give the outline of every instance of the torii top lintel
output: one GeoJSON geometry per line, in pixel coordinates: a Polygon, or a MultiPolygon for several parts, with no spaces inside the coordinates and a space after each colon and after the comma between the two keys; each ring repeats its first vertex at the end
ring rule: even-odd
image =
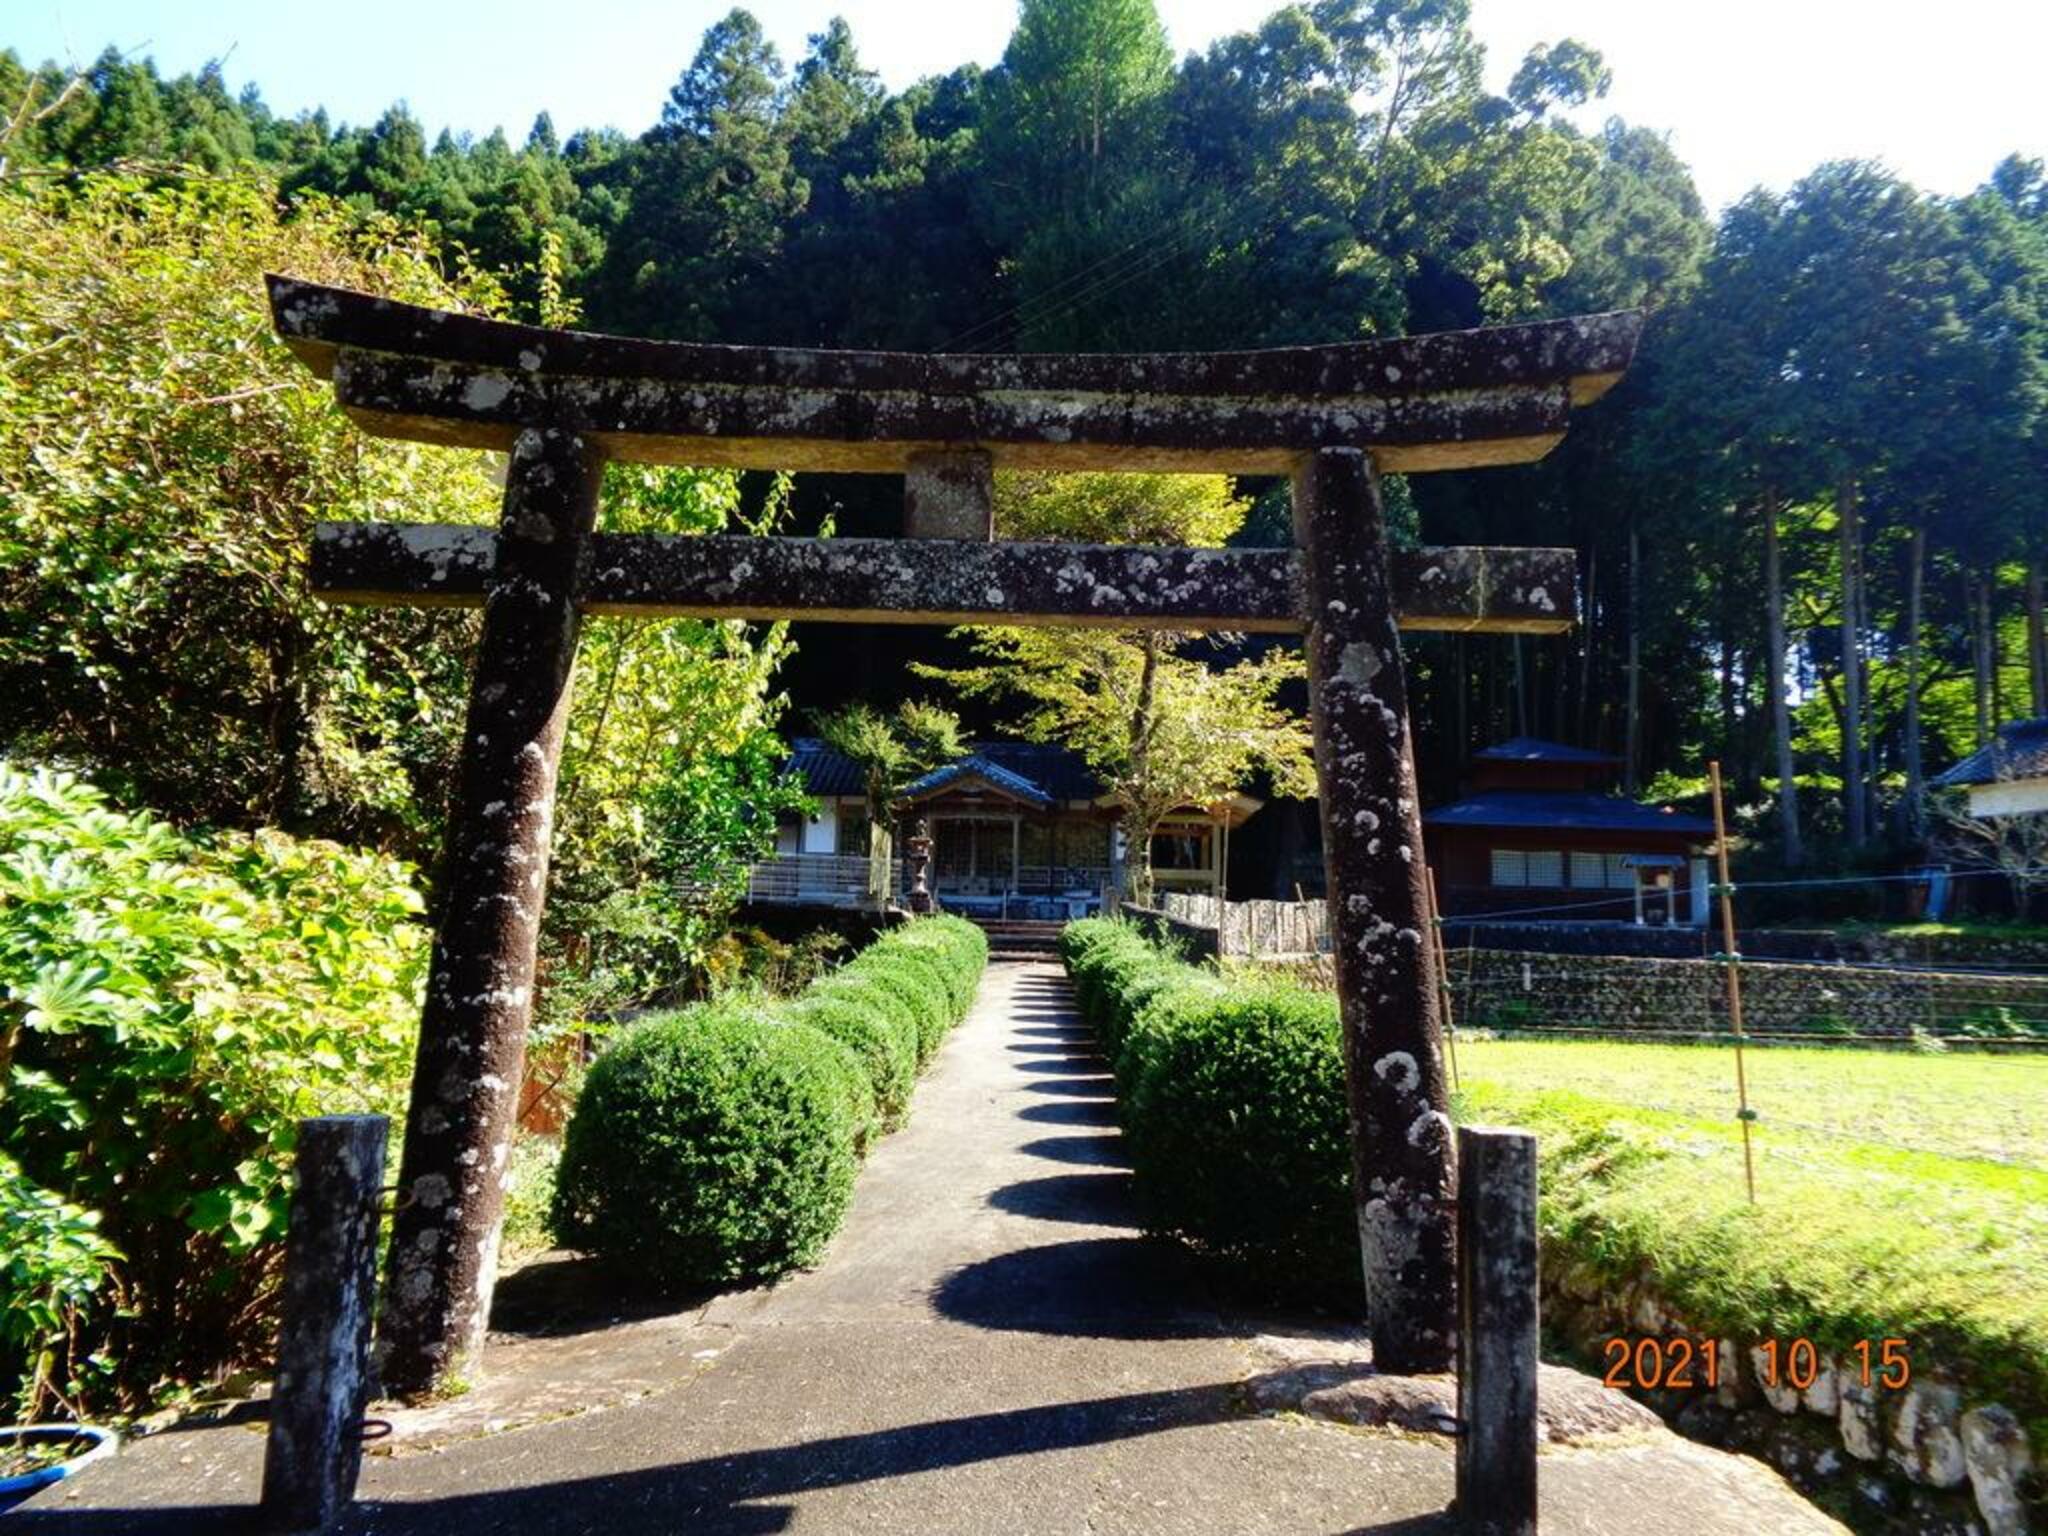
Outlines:
{"type": "Polygon", "coordinates": [[[1563,437],[1571,407],[1599,398],[1630,363],[1642,317],[1623,312],[1380,341],[1212,353],[971,355],[897,353],[662,342],[542,328],[410,305],[358,292],[274,276],[267,279],[276,331],[316,373],[332,379],[339,403],[360,426],[380,436],[504,450],[524,427],[577,430],[620,459],[714,467],[900,473],[915,453],[965,445],[987,450],[1000,468],[1286,473],[1304,452],[1333,446],[1369,449],[1382,471],[1420,472],[1522,462],[1541,457],[1563,437]]]}

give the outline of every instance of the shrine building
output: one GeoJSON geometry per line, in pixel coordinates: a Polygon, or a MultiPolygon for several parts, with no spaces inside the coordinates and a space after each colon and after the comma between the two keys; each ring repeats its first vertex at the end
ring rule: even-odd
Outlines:
{"type": "Polygon", "coordinates": [[[1426,857],[1437,874],[1443,910],[1449,916],[1513,915],[1517,920],[1620,921],[1698,926],[1709,919],[1708,851],[1713,837],[1712,821],[1622,796],[1612,788],[1624,763],[1615,755],[1519,736],[1473,754],[1462,797],[1423,813],[1426,857]]]}

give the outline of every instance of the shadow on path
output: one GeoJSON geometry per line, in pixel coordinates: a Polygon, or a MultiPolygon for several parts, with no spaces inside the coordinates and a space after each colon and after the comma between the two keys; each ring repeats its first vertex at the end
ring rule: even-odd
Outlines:
{"type": "MultiPolygon", "coordinates": [[[[455,1493],[411,1502],[360,1502],[337,1526],[338,1531],[395,1536],[472,1536],[498,1532],[574,1531],[636,1536],[687,1531],[694,1536],[759,1536],[788,1529],[796,1511],[775,1501],[813,1491],[1003,1459],[1112,1443],[1170,1430],[1246,1418],[1246,1383],[1235,1381],[978,1414],[685,1461],[670,1465],[550,1481],[530,1488],[455,1493]]],[[[254,1512],[246,1506],[219,1505],[173,1509],[19,1510],[7,1517],[10,1536],[46,1532],[56,1536],[167,1536],[199,1530],[221,1535],[255,1531],[254,1512]]],[[[1446,1536],[1459,1529],[1446,1514],[1429,1514],[1356,1529],[1349,1536],[1446,1536]]]]}
{"type": "Polygon", "coordinates": [[[989,1198],[990,1205],[1007,1212],[1047,1221],[1114,1227],[1137,1227],[1139,1223],[1132,1198],[1131,1175],[1125,1171],[1071,1173],[1015,1182],[994,1191],[989,1198]]]}
{"type": "Polygon", "coordinates": [[[1114,1100],[1106,1098],[1032,1104],[1016,1112],[1018,1119],[1034,1123],[1073,1126],[1098,1126],[1112,1129],[1117,1125],[1114,1100]]]}
{"type": "Polygon", "coordinates": [[[1046,1160],[1095,1166],[1128,1169],[1130,1165],[1122,1149],[1120,1138],[1113,1134],[1040,1137],[1022,1144],[1018,1151],[1046,1160]]]}
{"type": "Polygon", "coordinates": [[[1129,1340],[1208,1337],[1217,1333],[1220,1326],[1209,1290],[1190,1255],[1164,1240],[1137,1235],[1081,1239],[1012,1251],[962,1267],[947,1277],[933,1293],[933,1305],[945,1317],[990,1330],[1129,1340]]]}

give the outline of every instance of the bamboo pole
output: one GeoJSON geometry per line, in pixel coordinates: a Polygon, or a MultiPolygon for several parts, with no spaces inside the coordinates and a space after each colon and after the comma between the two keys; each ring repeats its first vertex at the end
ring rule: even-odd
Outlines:
{"type": "Polygon", "coordinates": [[[1433,867],[1426,867],[1429,927],[1433,969],[1437,978],[1445,1043],[1453,1088],[1461,1087],[1456,1050],[1452,990],[1442,932],[1442,919],[1433,867]]]}
{"type": "Polygon", "coordinates": [[[1725,975],[1729,1012],[1735,1043],[1736,1074],[1747,1193],[1752,1206],[1756,1201],[1751,1125],[1756,1117],[1748,1102],[1744,1050],[1744,1027],[1738,950],[1734,918],[1720,765],[1717,759],[1709,764],[1715,830],[1719,902],[1724,950],[1722,960],[1725,975]]]}

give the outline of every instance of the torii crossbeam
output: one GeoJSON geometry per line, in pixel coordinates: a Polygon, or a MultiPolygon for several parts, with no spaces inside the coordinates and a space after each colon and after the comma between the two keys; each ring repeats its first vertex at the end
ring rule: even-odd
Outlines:
{"type": "Polygon", "coordinates": [[[1528,462],[1560,441],[1571,409],[1604,393],[1630,362],[1640,317],[1614,314],[1380,342],[1208,354],[949,356],[660,343],[519,326],[273,277],[269,291],[276,329],[363,428],[380,435],[510,452],[499,529],[392,524],[321,524],[312,553],[313,590],[333,601],[484,607],[406,1138],[379,1347],[386,1390],[417,1393],[469,1368],[486,1320],[543,901],[556,776],[581,613],[1300,632],[1307,655],[1368,1310],[1379,1369],[1447,1370],[1454,1350],[1453,1158],[1436,995],[1427,967],[1423,851],[1397,628],[1543,633],[1565,629],[1577,614],[1573,554],[1559,549],[1389,549],[1377,475],[1528,462]],[[1297,550],[1232,551],[992,542],[991,477],[995,467],[1290,474],[1297,550]],[[609,457],[698,466],[904,474],[906,540],[634,536],[593,531],[602,465],[609,457]]]}

